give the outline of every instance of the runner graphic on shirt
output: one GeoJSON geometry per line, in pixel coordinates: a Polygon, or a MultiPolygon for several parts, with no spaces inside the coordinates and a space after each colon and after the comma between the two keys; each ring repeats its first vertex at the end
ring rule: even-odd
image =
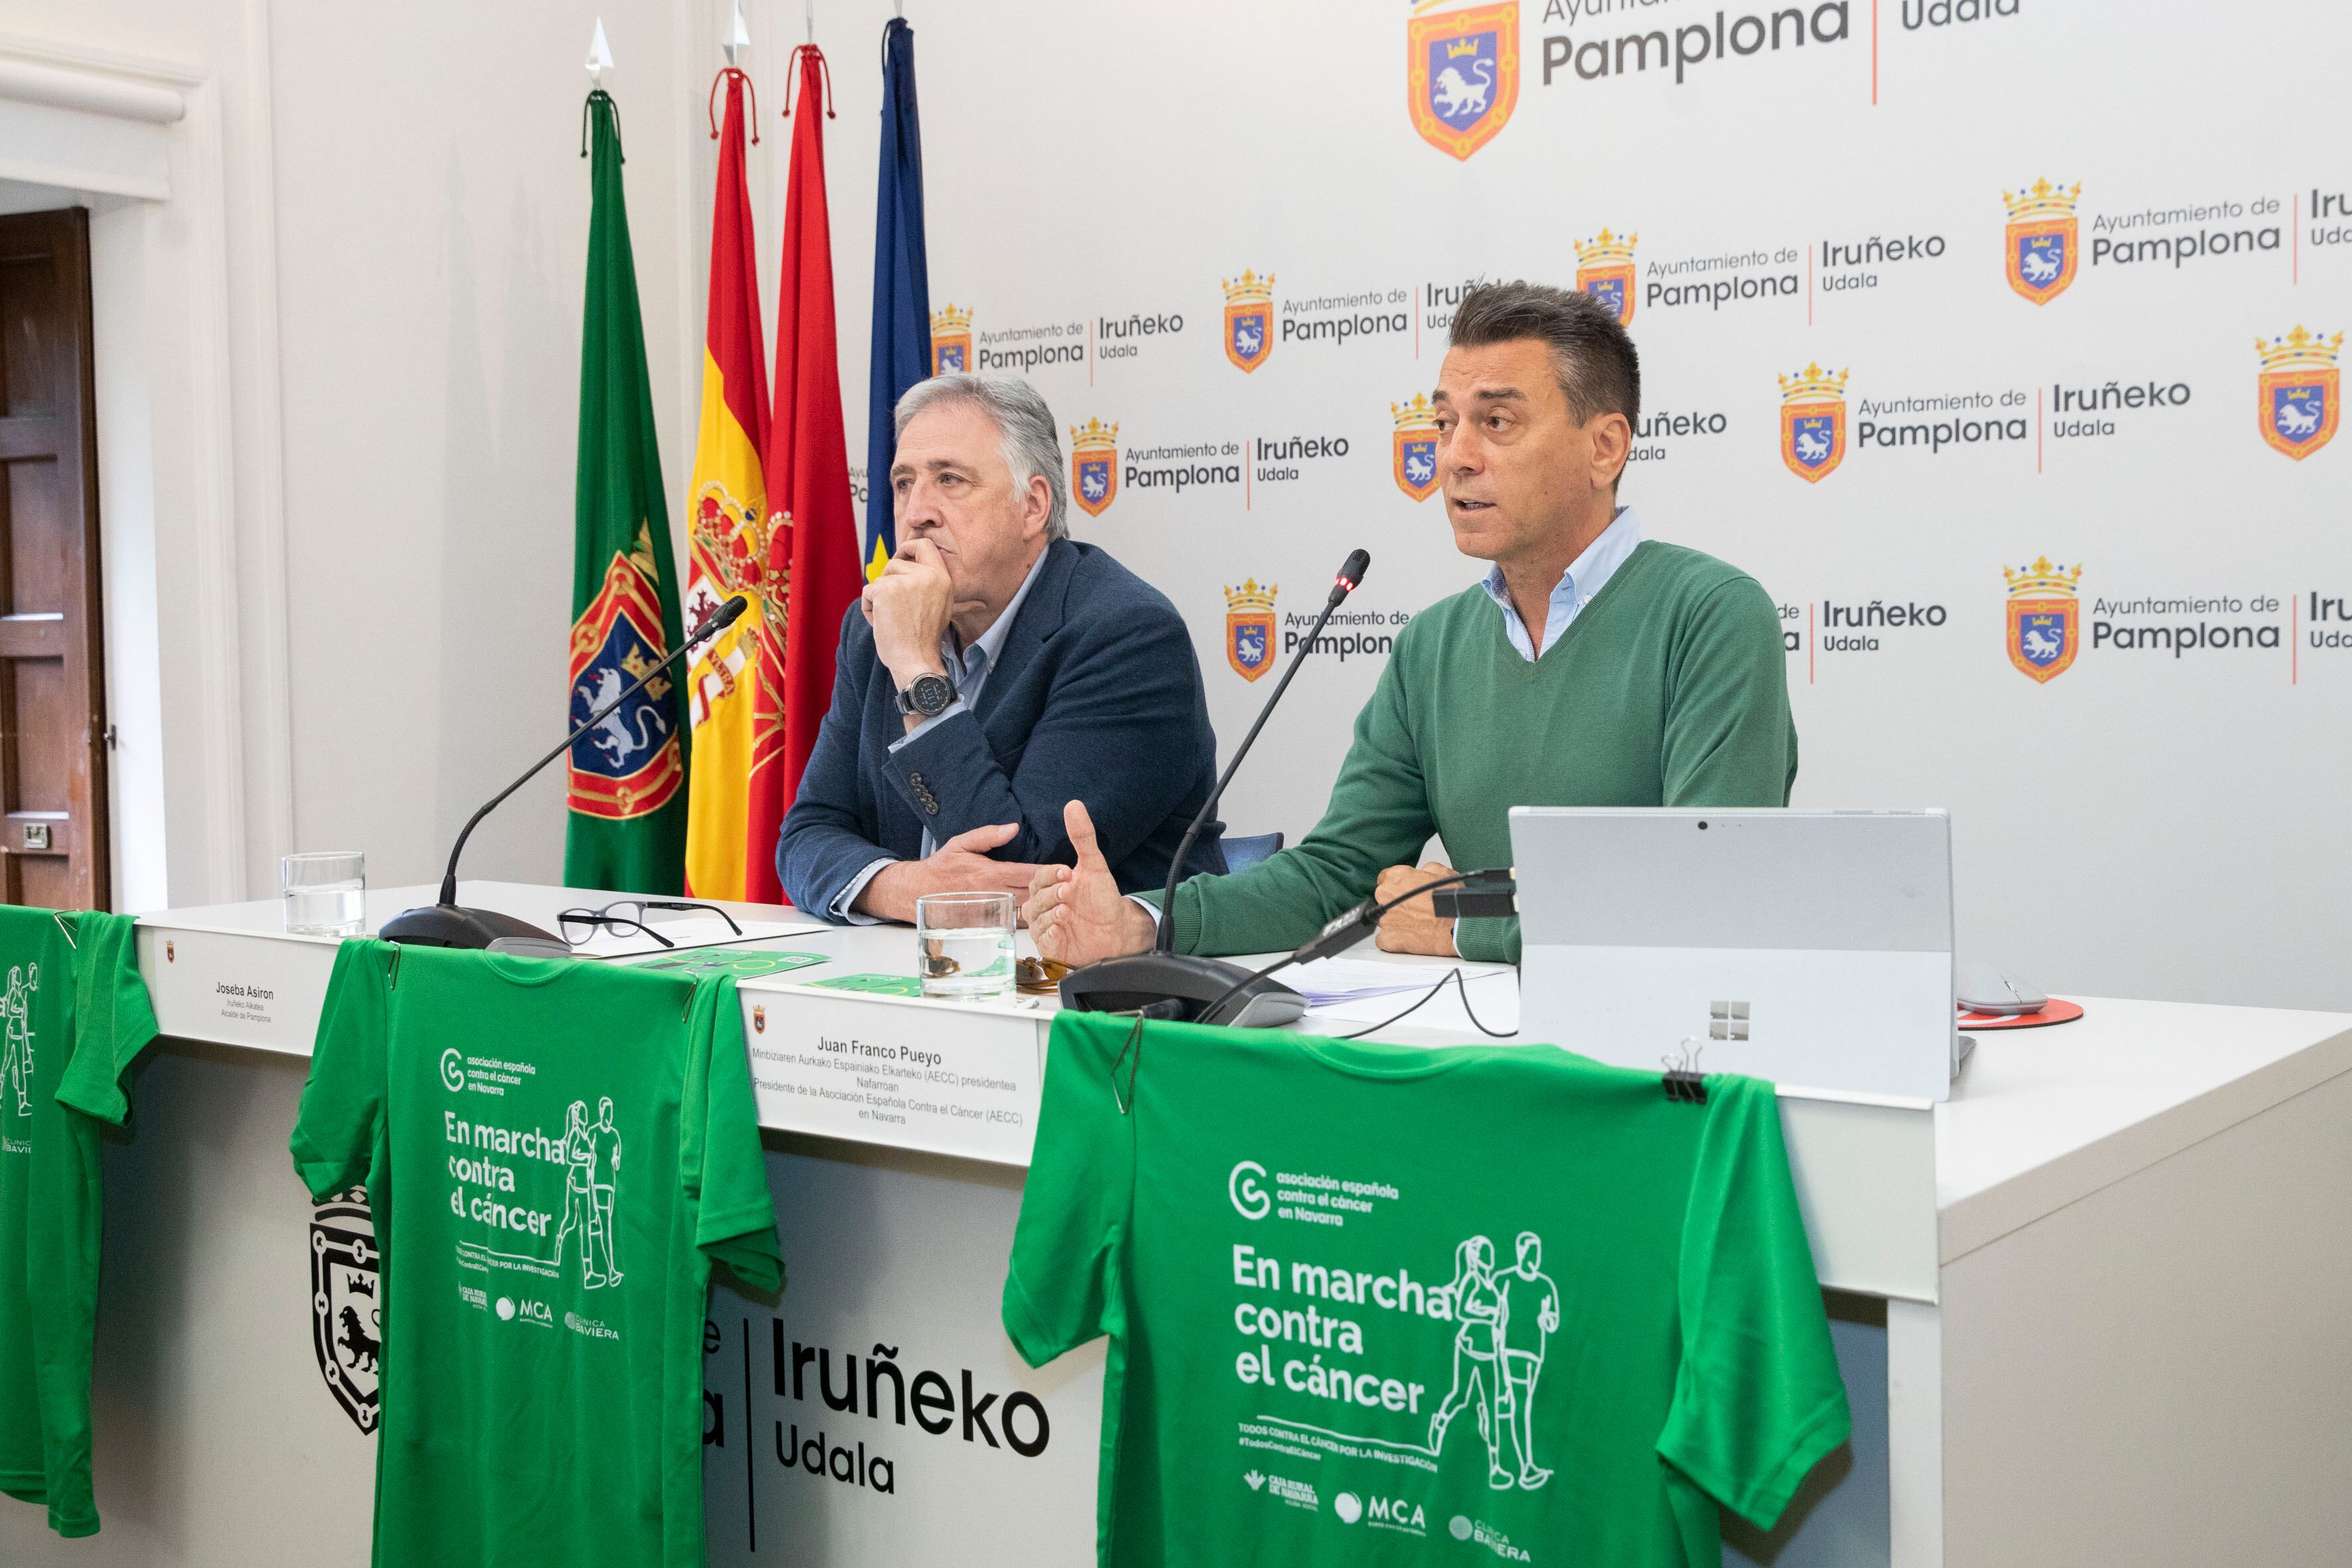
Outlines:
{"type": "Polygon", "coordinates": [[[618,1285],[624,1278],[614,1259],[615,1185],[621,1155],[621,1140],[614,1121],[614,1101],[608,1097],[600,1099],[599,1120],[584,1132],[590,1153],[588,1167],[592,1191],[590,1245],[593,1249],[584,1255],[591,1270],[586,1279],[588,1285],[618,1285]],[[601,1260],[601,1279],[593,1268],[601,1260]]]}
{"type": "Polygon", "coordinates": [[[5,994],[0,997],[0,1016],[5,1016],[5,1050],[0,1050],[0,1081],[5,1081],[15,1100],[16,1115],[29,1116],[35,1066],[31,1008],[38,983],[37,963],[9,967],[5,994]]]}
{"type": "Polygon", "coordinates": [[[593,1158],[584,1100],[575,1100],[569,1106],[567,1130],[560,1147],[567,1176],[563,1215],[555,1240],[552,1261],[560,1270],[566,1239],[576,1228],[581,1232],[580,1252],[583,1269],[583,1282],[593,1287],[604,1282],[591,1253],[591,1230],[594,1217],[591,1167],[593,1158]]]}
{"type": "Polygon", "coordinates": [[[1496,1277],[1503,1309],[1499,1334],[1505,1387],[1502,1402],[1519,1462],[1517,1485],[1529,1490],[1542,1486],[1553,1473],[1535,1464],[1532,1418],[1534,1396],[1549,1335],[1561,1326],[1556,1284],[1540,1270],[1541,1239],[1533,1232],[1521,1232],[1516,1239],[1517,1265],[1496,1277]]]}
{"type": "Polygon", "coordinates": [[[1480,1435],[1489,1451],[1489,1488],[1507,1490],[1516,1481],[1502,1462],[1502,1446],[1509,1419],[1505,1382],[1501,1370],[1505,1298],[1496,1278],[1494,1244],[1485,1237],[1472,1237],[1457,1246],[1456,1273],[1450,1289],[1460,1327],[1454,1344],[1453,1384],[1431,1421],[1429,1452],[1441,1457],[1447,1428],[1465,1407],[1475,1401],[1480,1435]]]}

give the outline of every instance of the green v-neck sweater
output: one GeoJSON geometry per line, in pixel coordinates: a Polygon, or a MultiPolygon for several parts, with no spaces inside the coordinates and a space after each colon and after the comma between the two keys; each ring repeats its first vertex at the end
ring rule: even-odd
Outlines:
{"type": "MultiPolygon", "coordinates": [[[[1513,806],[1784,806],[1799,764],[1777,609],[1759,583],[1725,563],[1689,549],[1643,541],[1538,660],[1528,662],[1509,644],[1500,609],[1475,585],[1439,603],[1410,622],[1363,710],[1323,818],[1304,841],[1237,875],[1192,877],[1176,889],[1174,942],[1179,951],[1211,953],[1264,952],[1291,949],[1372,890],[1381,868],[1415,862],[1433,832],[1459,870],[1512,863],[1507,812],[1513,806]]],[[[1455,945],[1465,958],[1517,962],[1520,948],[1517,919],[1459,921],[1455,945]]]]}

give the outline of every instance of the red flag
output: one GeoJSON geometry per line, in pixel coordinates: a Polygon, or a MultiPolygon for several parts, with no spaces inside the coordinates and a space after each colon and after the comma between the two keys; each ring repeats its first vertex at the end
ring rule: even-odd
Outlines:
{"type": "Polygon", "coordinates": [[[769,640],[757,693],[761,708],[749,830],[751,900],[781,901],[773,867],[778,837],[831,700],[836,639],[843,615],[863,589],[857,527],[848,478],[838,364],[823,142],[824,58],[814,44],[795,49],[800,95],[793,123],[778,308],[773,415],[764,464],[770,515],[771,580],[782,574],[791,598],[780,650],[769,640]]]}

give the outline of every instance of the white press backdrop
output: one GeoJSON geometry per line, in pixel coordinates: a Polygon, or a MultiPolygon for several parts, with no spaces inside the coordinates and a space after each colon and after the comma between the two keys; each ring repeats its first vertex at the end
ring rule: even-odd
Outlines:
{"type": "MultiPolygon", "coordinates": [[[[976,367],[1027,374],[1067,426],[1117,424],[1122,480],[1108,507],[1076,527],[1167,591],[1192,625],[1219,732],[1230,747],[1266,693],[1227,662],[1227,588],[1276,584],[1280,621],[1308,614],[1349,546],[1368,545],[1374,565],[1351,609],[1380,612],[1381,632],[1479,574],[1454,551],[1438,500],[1413,502],[1391,477],[1392,406],[1433,384],[1450,299],[1474,276],[1575,281],[1578,242],[1634,233],[1634,315],[1651,416],[1622,492],[1653,536],[1706,549],[1751,571],[1782,605],[1802,757],[1800,805],[1947,805],[1954,814],[1961,946],[2067,991],[2352,1007],[2342,891],[2352,873],[2341,805],[2352,746],[2352,657],[2340,605],[2352,591],[2345,442],[2290,457],[2262,439],[2256,340],[2352,326],[2341,62],[2352,57],[2352,19],[2313,0],[2242,11],[2022,0],[1862,0],[1803,7],[1806,40],[1734,53],[1774,7],[1692,0],[1520,0],[1497,25],[1517,42],[1516,100],[1498,132],[1463,160],[1423,139],[1409,107],[1405,4],[918,9],[934,309],[969,311],[976,367]],[[2011,662],[2004,573],[2044,559],[2080,573],[2072,666],[2039,682],[2011,662]],[[2037,304],[2005,278],[2009,193],[2044,180],[2079,192],[2072,281],[2037,304]],[[1780,378],[1813,365],[1846,374],[1843,458],[1813,482],[1782,460],[1780,378]],[[1223,353],[1224,280],[1273,274],[1275,347],[1247,374],[1223,353]],[[2147,628],[2220,627],[2228,647],[2147,646],[2147,628]],[[1147,471],[1207,465],[1233,482],[1150,484],[1147,471]]],[[[1224,813],[1238,832],[1312,826],[1381,656],[1338,648],[1312,657],[1224,813]]],[[[861,453],[876,84],[865,45],[831,43],[844,107],[830,145],[852,453],[861,453]]]]}

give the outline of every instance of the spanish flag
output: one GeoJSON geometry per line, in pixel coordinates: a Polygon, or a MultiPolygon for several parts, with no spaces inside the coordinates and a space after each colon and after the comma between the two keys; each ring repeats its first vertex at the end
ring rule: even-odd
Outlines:
{"type": "Polygon", "coordinates": [[[685,621],[697,626],[732,595],[744,595],[751,606],[730,630],[698,648],[688,669],[688,715],[692,728],[685,877],[689,893],[701,898],[777,900],[772,844],[764,856],[748,853],[749,804],[757,720],[755,693],[766,643],[782,636],[784,586],[771,559],[767,500],[762,470],[770,422],[751,216],[744,162],[744,74],[731,67],[720,74],[726,88],[725,126],[712,125],[720,147],[711,246],[707,331],[698,435],[688,502],[689,560],[685,621]]]}

